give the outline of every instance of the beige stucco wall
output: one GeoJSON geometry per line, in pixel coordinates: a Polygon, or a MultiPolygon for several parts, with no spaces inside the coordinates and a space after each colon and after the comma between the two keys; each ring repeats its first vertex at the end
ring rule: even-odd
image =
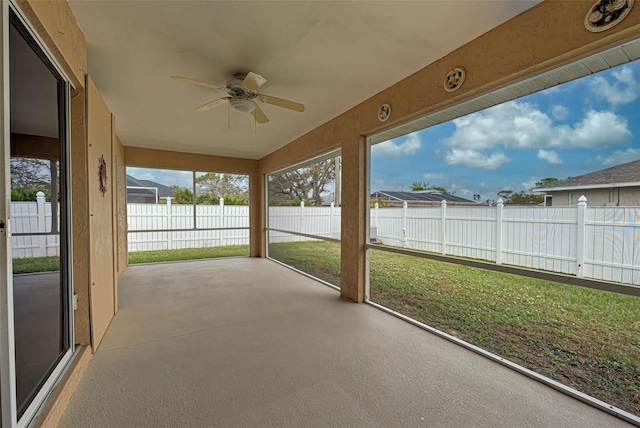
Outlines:
{"type": "Polygon", "coordinates": [[[553,195],[552,206],[572,206],[577,204],[571,202],[571,194],[575,195],[574,200],[582,195],[586,196],[588,206],[640,206],[640,186],[631,187],[592,189],[552,192],[548,193],[553,195]]]}
{"type": "Polygon", "coordinates": [[[626,19],[611,30],[599,33],[591,33],[584,28],[583,22],[586,11],[594,4],[592,0],[545,1],[467,44],[296,140],[260,160],[260,172],[264,174],[342,146],[344,165],[342,219],[342,295],[356,301],[362,301],[364,282],[364,213],[366,209],[361,193],[365,190],[362,182],[364,165],[361,158],[365,143],[362,137],[500,88],[640,36],[640,12],[636,7],[626,19]],[[455,66],[463,66],[467,73],[466,81],[460,90],[452,94],[444,91],[442,82],[447,72],[455,66]],[[383,125],[377,118],[378,107],[387,102],[392,106],[392,117],[383,125]],[[348,171],[358,167],[358,172],[348,171]]]}
{"type": "Polygon", "coordinates": [[[115,189],[114,210],[115,216],[114,220],[116,241],[114,248],[116,248],[116,257],[115,264],[118,275],[122,273],[126,269],[128,261],[127,258],[127,217],[126,194],[126,169],[124,161],[125,154],[123,145],[116,132],[115,122],[112,132],[113,132],[113,174],[115,178],[114,183],[115,189]]]}
{"type": "Polygon", "coordinates": [[[67,2],[58,0],[45,1],[39,0],[16,0],[16,2],[27,18],[32,28],[46,45],[61,67],[71,80],[74,87],[79,89],[84,87],[87,70],[87,43],[67,2]]]}
{"type": "Polygon", "coordinates": [[[89,345],[91,340],[90,333],[90,325],[89,272],[90,268],[89,261],[89,216],[88,193],[88,163],[87,159],[88,145],[86,134],[86,90],[79,90],[74,92],[71,97],[71,179],[72,197],[71,201],[72,219],[73,271],[73,285],[74,291],[78,296],[78,308],[74,313],[74,331],[76,344],[89,345]]]}

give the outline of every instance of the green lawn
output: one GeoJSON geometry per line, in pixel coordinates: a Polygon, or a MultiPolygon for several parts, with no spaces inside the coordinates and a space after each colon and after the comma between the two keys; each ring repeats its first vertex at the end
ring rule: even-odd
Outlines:
{"type": "Polygon", "coordinates": [[[39,272],[60,271],[60,260],[58,256],[52,256],[50,257],[25,258],[13,259],[13,274],[34,273],[39,272]]]}
{"type": "Polygon", "coordinates": [[[130,252],[128,260],[129,264],[149,263],[160,262],[190,260],[225,257],[242,256],[249,256],[249,245],[235,245],[229,246],[202,248],[171,250],[146,251],[142,252],[130,252]]]}
{"type": "MultiPolygon", "coordinates": [[[[129,253],[129,264],[147,263],[189,260],[224,257],[243,256],[249,256],[249,245],[237,245],[235,246],[230,246],[206,248],[173,250],[138,252],[129,253]]],[[[59,263],[59,257],[45,257],[13,259],[13,273],[17,274],[56,271],[60,270],[59,263]]]]}
{"type": "MultiPolygon", "coordinates": [[[[371,251],[371,300],[508,359],[532,370],[640,416],[640,298],[469,267],[379,251],[371,251]]],[[[338,245],[325,242],[278,243],[269,245],[270,256],[327,281],[339,284],[340,251],[338,245]]]]}

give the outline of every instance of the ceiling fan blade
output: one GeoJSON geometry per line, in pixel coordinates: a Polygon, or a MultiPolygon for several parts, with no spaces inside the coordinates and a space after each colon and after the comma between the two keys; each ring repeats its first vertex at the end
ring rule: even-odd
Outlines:
{"type": "Polygon", "coordinates": [[[173,79],[180,80],[190,83],[215,89],[227,90],[228,89],[224,86],[218,85],[211,83],[197,80],[184,77],[180,76],[171,76],[173,79]]]}
{"type": "Polygon", "coordinates": [[[263,102],[292,110],[300,112],[305,112],[305,105],[300,103],[295,102],[271,96],[259,94],[258,99],[263,102]]]}
{"type": "Polygon", "coordinates": [[[252,91],[255,91],[265,83],[268,81],[261,76],[258,75],[252,72],[249,72],[243,81],[242,86],[252,91]]]}
{"type": "Polygon", "coordinates": [[[203,105],[196,108],[197,111],[204,111],[218,106],[222,104],[229,99],[225,97],[223,98],[217,99],[213,101],[207,103],[203,105]]]}
{"type": "Polygon", "coordinates": [[[255,109],[251,112],[252,116],[256,119],[257,122],[261,124],[269,122],[268,118],[258,104],[254,102],[255,106],[255,109]]]}

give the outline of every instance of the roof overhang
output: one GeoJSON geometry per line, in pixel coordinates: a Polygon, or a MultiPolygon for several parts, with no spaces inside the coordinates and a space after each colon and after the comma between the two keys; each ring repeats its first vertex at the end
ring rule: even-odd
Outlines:
{"type": "Polygon", "coordinates": [[[532,190],[533,192],[540,193],[549,193],[563,191],[581,190],[590,189],[605,189],[610,188],[633,187],[640,187],[640,182],[621,182],[619,183],[615,183],[597,184],[589,185],[569,186],[549,188],[537,188],[532,190]]]}

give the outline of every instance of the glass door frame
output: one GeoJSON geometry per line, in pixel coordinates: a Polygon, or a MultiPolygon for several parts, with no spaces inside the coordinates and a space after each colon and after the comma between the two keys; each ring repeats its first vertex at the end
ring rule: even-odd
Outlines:
{"type": "Polygon", "coordinates": [[[30,425],[39,412],[71,361],[75,352],[75,345],[73,322],[72,242],[71,199],[71,183],[70,92],[72,88],[70,81],[49,51],[32,29],[14,1],[2,1],[0,8],[0,86],[2,126],[2,139],[0,147],[0,163],[4,172],[0,177],[0,218],[5,224],[4,231],[0,230],[0,390],[3,427],[25,427],[30,425]],[[59,94],[60,122],[60,134],[62,139],[61,176],[60,191],[65,191],[64,206],[60,206],[65,213],[60,229],[65,231],[60,237],[61,254],[61,272],[65,295],[65,304],[62,310],[66,318],[64,325],[67,330],[62,333],[66,338],[67,351],[61,356],[53,370],[22,415],[19,419],[16,395],[16,378],[13,279],[11,235],[10,122],[9,40],[10,16],[13,12],[20,24],[29,34],[49,63],[61,78],[59,94]]]}

